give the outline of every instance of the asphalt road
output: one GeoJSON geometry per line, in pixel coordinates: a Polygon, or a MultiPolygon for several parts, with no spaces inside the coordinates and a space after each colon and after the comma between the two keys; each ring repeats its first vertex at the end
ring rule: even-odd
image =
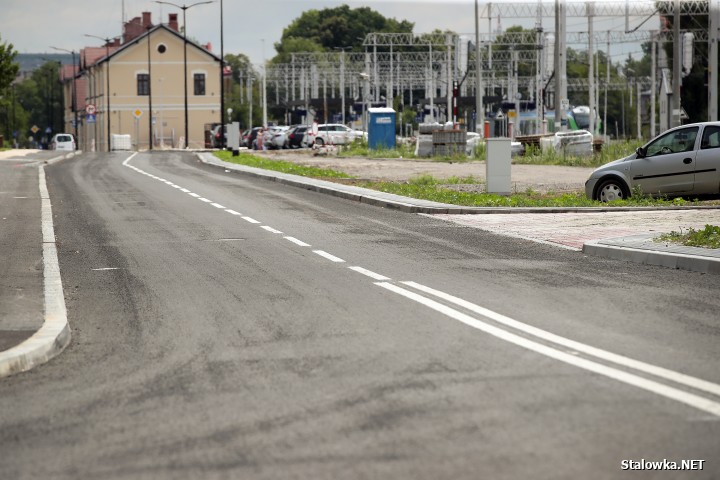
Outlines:
{"type": "Polygon", "coordinates": [[[29,372],[0,379],[0,470],[5,478],[197,479],[256,478],[560,479],[675,478],[710,479],[720,476],[720,296],[720,277],[613,261],[450,224],[430,217],[385,210],[248,177],[200,164],[192,154],[86,154],[45,168],[73,342],[58,358],[29,372]],[[623,461],[664,461],[705,460],[702,471],[667,472],[622,470],[623,461]]]}

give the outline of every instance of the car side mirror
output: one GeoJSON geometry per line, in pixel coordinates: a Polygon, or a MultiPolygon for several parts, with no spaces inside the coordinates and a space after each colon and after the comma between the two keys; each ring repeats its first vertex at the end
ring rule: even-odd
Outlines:
{"type": "Polygon", "coordinates": [[[637,159],[638,158],[645,158],[647,153],[646,150],[642,147],[638,147],[636,150],[637,159]]]}

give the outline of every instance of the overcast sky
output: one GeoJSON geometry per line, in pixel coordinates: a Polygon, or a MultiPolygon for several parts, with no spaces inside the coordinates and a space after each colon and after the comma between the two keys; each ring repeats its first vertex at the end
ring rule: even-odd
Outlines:
{"type": "MultiPolygon", "coordinates": [[[[261,63],[264,56],[269,59],[276,54],[272,45],[280,39],[283,29],[306,10],[333,7],[346,4],[352,7],[368,6],[386,17],[415,23],[414,33],[424,33],[439,29],[474,35],[474,0],[224,0],[224,52],[248,55],[254,63],[261,63]]],[[[77,51],[86,46],[99,46],[103,42],[83,36],[88,34],[106,37],[119,36],[122,31],[123,5],[126,19],[140,16],[143,11],[151,11],[153,23],[167,22],[168,13],[177,12],[182,25],[182,11],[174,7],[158,4],[150,0],[1,0],[2,12],[0,16],[0,42],[12,43],[19,53],[56,53],[51,46],[77,51]]],[[[216,0],[213,4],[195,6],[187,10],[188,35],[203,43],[210,42],[215,53],[220,54],[220,0],[216,0]]],[[[624,19],[598,19],[595,30],[624,30],[624,19]]],[[[568,18],[567,32],[587,31],[587,20],[580,18],[568,18]]],[[[534,19],[501,18],[501,27],[506,28],[513,25],[534,26],[534,19]]],[[[612,55],[626,55],[640,50],[637,45],[613,45],[612,55]]],[[[545,29],[554,30],[554,20],[546,18],[543,25],[545,29]]],[[[480,24],[481,33],[488,31],[488,18],[482,18],[480,24]]],[[[177,5],[191,5],[199,0],[173,0],[177,5]]],[[[480,0],[481,11],[486,8],[487,0],[480,0]]],[[[650,20],[643,28],[655,28],[650,20]]],[[[493,29],[497,24],[497,19],[493,19],[493,29]]],[[[526,4],[537,0],[526,0],[526,4]]]]}

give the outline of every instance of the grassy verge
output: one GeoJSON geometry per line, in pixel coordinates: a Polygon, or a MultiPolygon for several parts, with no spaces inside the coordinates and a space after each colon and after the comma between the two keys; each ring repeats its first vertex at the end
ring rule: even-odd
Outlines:
{"type": "Polygon", "coordinates": [[[658,242],[667,242],[679,244],[685,246],[689,246],[716,249],[720,247],[720,226],[715,226],[707,224],[704,229],[698,230],[690,228],[685,232],[677,232],[673,231],[667,234],[662,235],[655,240],[658,242]]]}
{"type": "Polygon", "coordinates": [[[562,193],[539,193],[529,189],[524,192],[515,192],[508,196],[476,192],[460,191],[447,187],[453,185],[480,185],[484,182],[472,177],[463,178],[453,177],[446,179],[437,179],[428,175],[416,177],[406,182],[371,182],[355,180],[349,175],[343,172],[300,165],[292,162],[268,159],[250,154],[242,153],[234,158],[230,152],[215,152],[216,157],[227,162],[302,176],[331,180],[344,179],[343,183],[413,198],[464,206],[489,207],[596,207],[600,206],[613,207],[640,206],[675,206],[690,205],[694,202],[679,198],[672,199],[652,198],[636,189],[630,199],[605,204],[587,199],[584,192],[562,193]]]}
{"type": "Polygon", "coordinates": [[[317,178],[352,178],[349,174],[329,169],[323,169],[315,167],[305,166],[291,162],[279,160],[272,160],[249,154],[241,153],[237,156],[232,156],[232,152],[226,151],[214,152],[218,158],[228,162],[258,168],[302,176],[317,178]]]}
{"type": "Polygon", "coordinates": [[[461,179],[454,177],[447,179],[436,179],[431,176],[422,176],[411,179],[407,182],[365,182],[357,184],[363,187],[408,197],[464,206],[487,207],[588,207],[667,206],[690,205],[688,201],[680,198],[674,199],[657,199],[639,194],[626,200],[621,200],[610,203],[603,203],[587,199],[584,192],[556,193],[540,193],[529,189],[524,192],[516,192],[509,195],[501,195],[486,193],[457,191],[446,186],[456,184],[478,184],[483,183],[471,178],[461,179]]]}

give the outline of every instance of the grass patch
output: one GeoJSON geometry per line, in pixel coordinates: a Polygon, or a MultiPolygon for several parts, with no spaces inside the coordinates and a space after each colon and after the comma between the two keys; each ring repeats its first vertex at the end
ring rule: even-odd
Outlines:
{"type": "MultiPolygon", "coordinates": [[[[424,175],[403,183],[393,182],[364,182],[357,185],[363,187],[408,197],[462,206],[485,207],[596,207],[659,206],[671,206],[684,205],[692,203],[682,199],[656,199],[646,196],[617,201],[610,203],[603,203],[587,199],[584,192],[554,193],[542,193],[529,189],[524,192],[518,192],[507,195],[473,192],[464,192],[442,187],[448,184],[467,183],[456,178],[444,179],[436,179],[428,175],[424,175]]],[[[473,179],[472,183],[483,183],[473,179]]]]}
{"type": "Polygon", "coordinates": [[[667,242],[679,244],[684,246],[688,246],[715,249],[720,248],[720,226],[715,226],[707,224],[704,229],[698,230],[690,228],[685,232],[677,232],[673,231],[667,234],[664,234],[654,240],[658,242],[667,242]]]}
{"type": "Polygon", "coordinates": [[[584,192],[558,193],[551,192],[547,193],[536,192],[530,188],[523,192],[515,192],[509,195],[501,195],[478,192],[467,192],[446,188],[450,185],[483,184],[482,180],[473,177],[438,179],[430,175],[422,175],[411,179],[407,182],[371,182],[356,180],[350,175],[343,172],[302,165],[286,161],[268,159],[245,153],[233,157],[231,152],[221,151],[214,154],[221,160],[236,164],[308,177],[332,180],[345,179],[344,183],[402,196],[462,206],[487,207],[585,207],[669,206],[688,206],[696,202],[680,198],[669,199],[665,198],[654,198],[635,190],[631,198],[608,203],[603,203],[587,199],[584,192]]]}
{"type": "Polygon", "coordinates": [[[325,169],[309,166],[305,166],[291,162],[279,160],[272,160],[249,154],[241,153],[237,156],[233,156],[231,151],[220,151],[214,153],[218,158],[226,162],[285,173],[308,177],[321,178],[351,178],[353,177],[345,173],[330,169],[325,169]]]}

